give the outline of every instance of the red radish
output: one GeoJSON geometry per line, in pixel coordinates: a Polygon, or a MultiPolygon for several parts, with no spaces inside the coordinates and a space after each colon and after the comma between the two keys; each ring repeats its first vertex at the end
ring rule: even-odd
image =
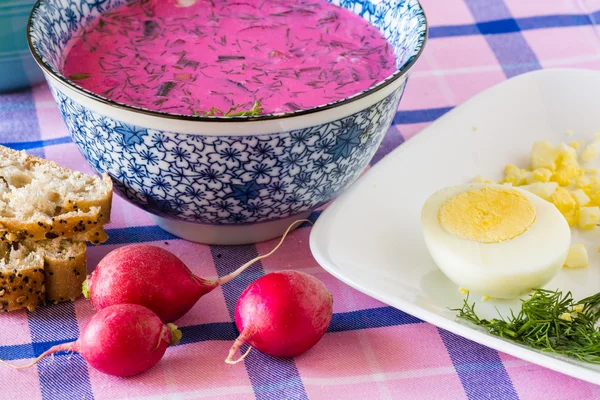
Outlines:
{"type": "Polygon", "coordinates": [[[250,349],[237,361],[232,358],[244,342],[262,352],[277,357],[294,357],[307,351],[319,341],[326,331],[332,318],[333,297],[322,282],[308,274],[296,271],[281,271],[268,274],[253,282],[241,295],[236,306],[235,320],[237,328],[241,332],[229,352],[226,363],[233,364],[240,362],[245,358],[250,349]]]}
{"type": "Polygon", "coordinates": [[[162,358],[167,348],[178,343],[181,337],[181,333],[173,323],[165,325],[155,313],[143,306],[131,304],[123,304],[108,307],[95,314],[83,329],[79,338],[75,341],[54,346],[42,354],[30,364],[22,366],[17,366],[4,362],[13,368],[20,369],[28,368],[36,364],[46,356],[59,352],[65,351],[78,352],[94,368],[106,374],[123,377],[135,375],[150,369],[162,358]]]}
{"type": "Polygon", "coordinates": [[[280,246],[291,228],[299,222],[311,222],[306,220],[293,222],[284,234],[279,243],[273,250],[250,261],[230,274],[214,280],[210,280],[195,276],[183,262],[173,254],[159,247],[143,244],[125,246],[112,251],[102,259],[94,271],[84,283],[83,292],[86,298],[90,298],[94,307],[98,310],[116,304],[139,304],[151,309],[166,323],[175,321],[188,312],[201,297],[221,285],[230,281],[255,262],[272,255],[280,246]]]}

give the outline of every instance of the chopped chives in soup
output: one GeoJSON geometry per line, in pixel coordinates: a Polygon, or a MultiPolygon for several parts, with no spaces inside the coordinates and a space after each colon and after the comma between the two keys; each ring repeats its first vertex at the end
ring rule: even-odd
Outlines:
{"type": "Polygon", "coordinates": [[[181,0],[140,0],[117,7],[99,16],[74,36],[68,44],[63,74],[84,88],[118,102],[143,108],[177,114],[200,115],[246,115],[283,112],[309,108],[345,98],[364,90],[395,72],[395,57],[392,49],[378,30],[353,13],[322,0],[181,0]]]}

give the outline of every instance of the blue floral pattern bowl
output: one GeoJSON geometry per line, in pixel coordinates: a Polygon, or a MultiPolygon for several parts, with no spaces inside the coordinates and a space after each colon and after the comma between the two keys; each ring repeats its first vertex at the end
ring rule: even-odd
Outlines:
{"type": "Polygon", "coordinates": [[[291,221],[306,216],[313,210],[335,198],[355,181],[374,155],[393,119],[406,84],[408,72],[422,51],[427,31],[425,16],[417,0],[388,0],[376,4],[368,0],[337,0],[332,2],[358,14],[380,29],[393,47],[397,57],[397,72],[370,89],[343,100],[306,110],[253,117],[196,117],[161,113],[120,104],[84,90],[60,74],[65,45],[74,32],[94,16],[124,2],[120,0],[39,0],[32,12],[28,31],[30,48],[43,70],[72,138],[93,168],[99,173],[108,172],[119,194],[152,214],[161,228],[186,239],[214,244],[238,244],[266,240],[280,235],[291,221]]]}

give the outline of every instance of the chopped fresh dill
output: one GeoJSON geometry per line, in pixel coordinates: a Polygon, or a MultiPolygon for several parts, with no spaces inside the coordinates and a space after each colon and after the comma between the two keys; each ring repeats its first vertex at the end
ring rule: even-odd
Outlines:
{"type": "Polygon", "coordinates": [[[242,105],[236,105],[232,107],[226,112],[215,107],[213,107],[208,111],[193,111],[193,115],[198,117],[211,116],[235,117],[246,116],[254,116],[262,114],[263,110],[260,104],[260,102],[256,101],[251,109],[242,111],[237,111],[242,105]]]}
{"type": "Polygon", "coordinates": [[[573,357],[585,362],[600,364],[600,328],[597,324],[600,317],[600,293],[586,298],[577,302],[573,300],[571,292],[564,294],[560,291],[552,291],[541,289],[536,289],[529,299],[523,300],[521,310],[516,316],[511,309],[509,317],[502,317],[498,311],[500,318],[488,320],[479,318],[475,312],[475,303],[469,305],[468,294],[461,309],[450,309],[459,313],[458,317],[485,328],[490,333],[543,351],[557,353],[573,357]]]}

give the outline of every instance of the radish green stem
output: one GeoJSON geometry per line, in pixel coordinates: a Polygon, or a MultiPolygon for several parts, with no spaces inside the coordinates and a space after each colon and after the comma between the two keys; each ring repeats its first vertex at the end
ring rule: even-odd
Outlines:
{"type": "Polygon", "coordinates": [[[88,299],[90,295],[90,293],[88,285],[88,280],[89,276],[88,275],[82,285],[82,293],[85,298],[88,299]]]}
{"type": "Polygon", "coordinates": [[[170,340],[169,345],[177,345],[179,342],[182,336],[181,332],[176,325],[172,323],[167,323],[163,328],[159,336],[158,342],[154,350],[157,350],[160,346],[161,342],[165,339],[164,334],[164,330],[169,330],[169,334],[170,340]]]}
{"type": "Polygon", "coordinates": [[[170,345],[173,346],[179,344],[180,341],[182,337],[182,333],[175,324],[171,323],[168,323],[167,326],[170,330],[171,336],[171,340],[170,345]]]}

